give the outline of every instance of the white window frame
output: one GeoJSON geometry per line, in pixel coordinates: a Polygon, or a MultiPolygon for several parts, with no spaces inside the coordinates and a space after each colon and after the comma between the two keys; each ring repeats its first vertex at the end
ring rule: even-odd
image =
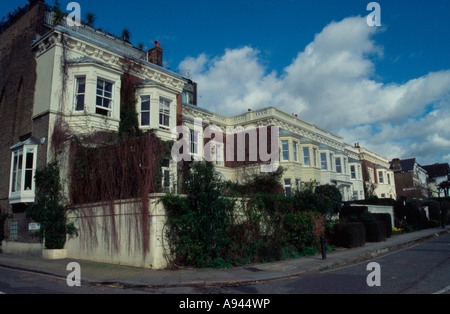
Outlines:
{"type": "Polygon", "coordinates": [[[291,196],[292,194],[292,182],[290,178],[285,178],[283,181],[284,185],[284,189],[286,197],[287,196],[291,196]],[[289,188],[289,193],[287,193],[287,192],[289,188]]]}
{"type": "Polygon", "coordinates": [[[320,153],[321,170],[328,170],[328,162],[327,153],[323,152],[324,153],[320,153]]]}
{"type": "Polygon", "coordinates": [[[159,125],[161,128],[170,129],[170,119],[171,121],[170,115],[171,111],[170,106],[171,108],[171,102],[168,98],[160,97],[159,102],[159,125]],[[167,124],[165,123],[167,120],[167,124]]]}
{"type": "Polygon", "coordinates": [[[213,152],[215,159],[215,165],[220,166],[224,166],[224,145],[225,144],[216,142],[214,148],[215,151],[213,152]]]}
{"type": "Polygon", "coordinates": [[[293,154],[294,162],[298,162],[298,142],[294,141],[292,142],[293,144],[292,143],[293,149],[293,154]]]}
{"type": "Polygon", "coordinates": [[[182,94],[182,103],[184,104],[188,104],[193,105],[194,103],[194,93],[189,91],[183,91],[182,94]]]}
{"type": "Polygon", "coordinates": [[[169,193],[171,189],[171,177],[170,168],[168,167],[161,167],[162,175],[161,185],[163,193],[164,192],[169,193]],[[166,182],[166,173],[168,173],[168,182],[166,182]]]}
{"type": "Polygon", "coordinates": [[[12,149],[10,175],[9,196],[10,204],[34,202],[35,194],[35,179],[37,156],[37,144],[26,145],[20,145],[12,149]],[[28,154],[33,154],[30,162],[28,154]],[[28,188],[28,180],[31,185],[28,188]]]}
{"type": "Polygon", "coordinates": [[[74,80],[74,88],[73,107],[73,112],[84,112],[86,108],[86,97],[87,79],[86,75],[75,75],[74,80]],[[80,92],[79,89],[79,81],[80,79],[84,79],[84,92],[80,92]],[[83,96],[83,102],[82,109],[77,109],[78,107],[78,96],[83,96]]]}
{"type": "Polygon", "coordinates": [[[282,161],[289,161],[289,141],[287,140],[282,140],[281,143],[282,155],[281,153],[282,159],[282,161]],[[287,153],[287,157],[286,159],[285,153],[287,153]]]}
{"type": "Polygon", "coordinates": [[[192,155],[198,155],[200,154],[199,147],[199,138],[200,132],[196,130],[190,129],[189,138],[189,153],[192,155]]]}
{"type": "Polygon", "coordinates": [[[357,177],[356,172],[356,166],[354,165],[350,165],[350,178],[354,180],[356,180],[357,177]]]}
{"type": "Polygon", "coordinates": [[[96,114],[108,117],[113,117],[114,101],[114,93],[115,83],[109,80],[105,79],[101,77],[97,77],[96,86],[96,91],[95,112],[96,114]],[[108,96],[104,94],[107,92],[105,88],[106,87],[106,83],[111,84],[111,94],[109,98],[108,96]],[[100,95],[99,92],[99,87],[98,89],[99,82],[103,82],[101,91],[103,92],[100,95]],[[109,106],[107,107],[103,106],[105,100],[109,100],[109,106]],[[98,105],[98,98],[102,99],[102,105],[98,105]],[[97,111],[98,109],[106,112],[106,114],[100,113],[97,111]]]}
{"type": "Polygon", "coordinates": [[[310,152],[309,147],[303,147],[302,151],[303,155],[303,165],[306,167],[310,167],[311,163],[310,156],[310,152]]]}
{"type": "Polygon", "coordinates": [[[313,148],[313,153],[314,163],[314,167],[318,167],[318,163],[317,156],[318,151],[317,148],[313,148]]]}
{"type": "Polygon", "coordinates": [[[151,123],[151,96],[149,95],[142,95],[140,96],[139,111],[139,122],[140,126],[145,127],[150,127],[151,123]],[[146,98],[146,102],[148,97],[148,109],[146,109],[144,110],[142,106],[143,106],[144,101],[143,98],[146,98]],[[143,124],[143,114],[148,114],[148,124],[143,124]]]}
{"type": "Polygon", "coordinates": [[[341,162],[342,158],[340,157],[336,157],[335,159],[336,169],[336,173],[342,174],[343,173],[342,170],[342,166],[341,162]]]}
{"type": "Polygon", "coordinates": [[[384,180],[383,171],[379,171],[378,173],[379,181],[380,184],[384,184],[384,180]]]}

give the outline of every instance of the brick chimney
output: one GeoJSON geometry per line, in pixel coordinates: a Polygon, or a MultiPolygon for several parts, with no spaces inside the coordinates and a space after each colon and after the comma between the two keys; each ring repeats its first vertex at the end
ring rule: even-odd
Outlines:
{"type": "Polygon", "coordinates": [[[147,61],[148,61],[155,64],[159,66],[162,66],[163,64],[163,50],[164,49],[160,48],[160,43],[159,41],[155,41],[155,47],[151,49],[147,52],[147,61]]]}
{"type": "Polygon", "coordinates": [[[394,158],[396,159],[393,159],[391,163],[392,165],[392,170],[400,170],[402,169],[401,165],[400,160],[399,158],[394,158]]]}

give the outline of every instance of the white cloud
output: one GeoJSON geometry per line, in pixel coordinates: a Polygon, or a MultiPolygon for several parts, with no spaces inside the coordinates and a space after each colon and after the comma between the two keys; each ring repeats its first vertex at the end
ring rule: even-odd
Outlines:
{"type": "Polygon", "coordinates": [[[225,50],[224,55],[212,57],[202,54],[197,57],[187,57],[179,66],[180,70],[189,72],[198,84],[200,106],[225,115],[240,114],[250,108],[256,109],[268,106],[274,106],[289,113],[297,113],[302,119],[339,134],[349,143],[358,142],[389,158],[402,158],[415,157],[423,164],[439,162],[449,162],[450,141],[450,70],[437,71],[404,83],[385,84],[374,79],[376,71],[373,59],[383,57],[383,48],[376,44],[373,38],[377,28],[367,26],[365,18],[359,17],[351,17],[338,22],[333,22],[326,26],[303,51],[299,52],[291,64],[287,65],[282,73],[270,72],[260,58],[260,51],[249,46],[225,50]]]}

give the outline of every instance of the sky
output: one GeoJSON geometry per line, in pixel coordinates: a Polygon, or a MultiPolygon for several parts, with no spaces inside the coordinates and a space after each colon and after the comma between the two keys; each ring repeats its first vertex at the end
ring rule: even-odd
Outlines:
{"type": "MultiPolygon", "coordinates": [[[[379,0],[381,26],[368,26],[366,17],[373,11],[366,10],[370,0],[323,0],[309,1],[287,0],[270,1],[262,0],[200,0],[182,1],[176,0],[150,1],[78,0],[83,18],[88,11],[96,15],[95,27],[120,36],[125,27],[131,32],[131,42],[137,46],[140,42],[147,48],[152,48],[156,39],[164,50],[164,66],[191,78],[198,83],[199,106],[224,115],[237,115],[247,111],[272,106],[289,113],[298,114],[299,118],[343,137],[346,143],[357,143],[388,158],[416,158],[421,165],[450,162],[450,18],[450,0],[411,1],[401,0],[379,0]]],[[[11,10],[28,2],[27,0],[0,2],[0,16],[5,16],[11,10]]],[[[59,0],[62,10],[71,1],[59,0]]],[[[53,4],[55,0],[47,0],[47,4],[53,4]]]]}

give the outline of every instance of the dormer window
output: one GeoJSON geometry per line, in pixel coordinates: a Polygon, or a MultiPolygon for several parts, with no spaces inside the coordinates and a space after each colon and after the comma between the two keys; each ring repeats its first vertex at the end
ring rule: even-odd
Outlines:
{"type": "Polygon", "coordinates": [[[36,168],[36,159],[38,142],[34,137],[19,143],[11,148],[12,152],[9,199],[11,204],[22,203],[27,203],[34,202],[35,192],[35,184],[34,179],[36,168]]]}

